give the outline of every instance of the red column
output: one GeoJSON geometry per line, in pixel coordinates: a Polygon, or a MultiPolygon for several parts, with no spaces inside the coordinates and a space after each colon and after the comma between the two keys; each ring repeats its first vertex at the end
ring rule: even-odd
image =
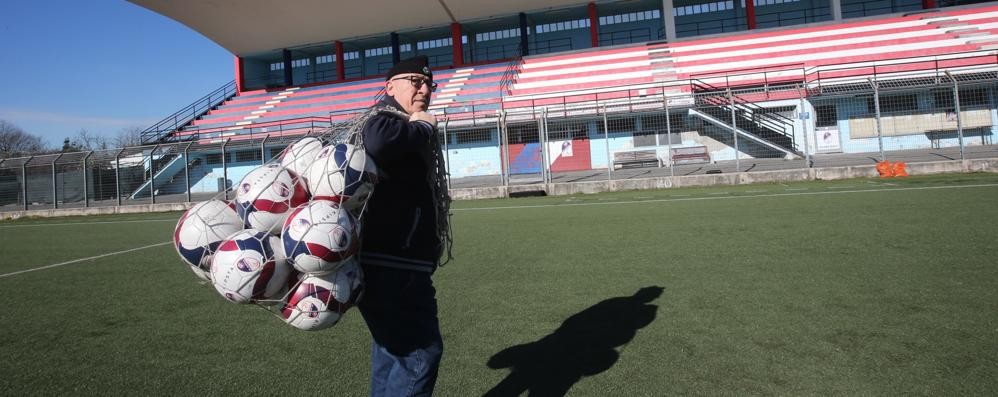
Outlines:
{"type": "Polygon", "coordinates": [[[590,29],[591,43],[593,48],[597,47],[599,46],[598,23],[598,16],[596,4],[593,1],[588,4],[588,14],[590,22],[590,29]]]}
{"type": "Polygon", "coordinates": [[[754,0],[745,0],[746,8],[747,28],[751,30],[756,28],[756,18],[754,4],[754,0]]]}
{"type": "Polygon", "coordinates": [[[345,80],[345,69],[344,62],[345,64],[343,46],[342,42],[337,40],[335,43],[336,67],[337,69],[337,80],[345,80]]]}
{"type": "Polygon", "coordinates": [[[937,5],[935,0],[924,0],[922,1],[923,9],[930,9],[937,8],[937,5]]]}
{"type": "Polygon", "coordinates": [[[243,78],[242,74],[243,67],[243,63],[241,58],[237,56],[234,56],[234,60],[235,78],[234,78],[236,86],[236,92],[238,93],[243,91],[243,78]]]}
{"type": "Polygon", "coordinates": [[[463,64],[463,51],[462,32],[461,25],[455,22],[451,24],[452,43],[453,55],[453,66],[459,66],[463,64]]]}

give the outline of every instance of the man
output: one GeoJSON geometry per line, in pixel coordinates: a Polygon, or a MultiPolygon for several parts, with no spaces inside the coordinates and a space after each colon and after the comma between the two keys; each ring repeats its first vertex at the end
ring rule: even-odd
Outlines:
{"type": "Polygon", "coordinates": [[[431,94],[436,88],[425,55],[404,60],[392,67],[386,77],[384,98],[375,106],[379,111],[368,119],[362,131],[362,139],[368,154],[379,168],[379,180],[363,214],[362,245],[360,259],[365,275],[365,293],[358,306],[373,337],[371,387],[371,396],[419,396],[432,394],[442,353],[442,339],[440,334],[435,293],[431,278],[446,245],[450,243],[448,215],[450,201],[444,180],[445,176],[434,116],[426,112],[431,94]]]}

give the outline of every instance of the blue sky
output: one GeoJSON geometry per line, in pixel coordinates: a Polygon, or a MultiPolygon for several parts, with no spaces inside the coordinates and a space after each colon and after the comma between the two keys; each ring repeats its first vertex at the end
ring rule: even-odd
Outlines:
{"type": "Polygon", "coordinates": [[[16,1],[0,2],[0,118],[19,126],[28,133],[41,136],[49,146],[61,146],[63,138],[75,136],[80,129],[112,138],[125,128],[137,126],[145,128],[232,80],[234,76],[232,54],[193,30],[171,19],[126,1],[106,0],[55,1],[50,0],[16,1]]]}

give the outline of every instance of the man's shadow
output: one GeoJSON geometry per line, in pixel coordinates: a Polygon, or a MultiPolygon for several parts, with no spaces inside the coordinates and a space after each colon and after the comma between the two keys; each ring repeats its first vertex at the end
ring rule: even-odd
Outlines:
{"type": "Polygon", "coordinates": [[[489,397],[508,396],[518,396],[525,392],[532,396],[564,396],[573,385],[583,377],[595,375],[612,367],[620,357],[617,347],[625,345],[633,339],[638,330],[650,324],[656,318],[657,306],[649,303],[660,297],[663,287],[651,286],[639,289],[634,295],[606,299],[568,318],[552,333],[536,341],[507,348],[492,356],[486,364],[493,369],[510,368],[509,375],[484,395],[489,397]]]}

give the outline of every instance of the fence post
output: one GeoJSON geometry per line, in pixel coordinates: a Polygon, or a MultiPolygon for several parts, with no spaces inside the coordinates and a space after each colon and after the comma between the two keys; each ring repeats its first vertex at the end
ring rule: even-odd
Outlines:
{"type": "Polygon", "coordinates": [[[809,147],[808,128],[807,120],[804,119],[803,115],[805,112],[805,103],[803,90],[800,84],[798,85],[799,103],[799,112],[802,129],[803,135],[803,142],[805,157],[805,168],[810,168],[811,166],[809,147]]]}
{"type": "Polygon", "coordinates": [[[951,72],[947,70],[945,73],[949,79],[953,82],[953,95],[954,107],[956,115],[958,137],[960,150],[960,156],[961,160],[965,160],[964,136],[963,135],[962,118],[959,94],[959,85],[957,80],[952,76],[951,72]]]}
{"type": "Polygon", "coordinates": [[[189,165],[190,167],[189,149],[194,142],[193,141],[188,143],[184,150],[184,158],[185,166],[184,164],[186,196],[187,202],[191,202],[191,189],[190,180],[189,165]]]}
{"type": "Polygon", "coordinates": [[[507,141],[506,110],[495,110],[499,117],[496,120],[496,126],[499,136],[499,159],[502,165],[499,169],[499,184],[503,186],[509,187],[509,178],[507,177],[509,174],[509,147],[506,143],[507,141]]]}
{"type": "Polygon", "coordinates": [[[675,176],[674,172],[674,168],[671,150],[672,150],[671,141],[671,120],[669,103],[667,95],[666,96],[665,91],[663,88],[663,100],[665,109],[666,117],[667,143],[667,148],[666,159],[668,160],[670,172],[670,176],[675,176]]]}
{"type": "Polygon", "coordinates": [[[872,78],[868,76],[868,80],[874,90],[875,119],[876,123],[876,131],[878,140],[878,144],[880,156],[880,161],[886,161],[886,159],[883,148],[882,132],[880,108],[879,99],[879,88],[877,82],[872,78]]]}
{"type": "Polygon", "coordinates": [[[734,97],[729,85],[726,89],[729,101],[730,110],[731,114],[731,121],[735,154],[735,172],[740,172],[740,158],[738,142],[738,136],[736,120],[736,112],[734,100],[734,97]]]}
{"type": "Polygon", "coordinates": [[[449,134],[447,128],[449,122],[449,118],[445,116],[443,119],[443,151],[445,156],[444,161],[445,161],[446,177],[447,178],[446,183],[447,189],[450,190],[450,166],[448,144],[449,138],[449,134]]]}
{"type": "Polygon", "coordinates": [[[221,146],[221,151],[223,174],[223,187],[222,185],[223,193],[223,199],[228,201],[228,190],[227,167],[226,154],[225,147],[229,142],[231,138],[226,138],[223,142],[221,146]]]}
{"type": "Polygon", "coordinates": [[[260,145],[261,161],[261,165],[262,165],[266,164],[267,160],[265,152],[265,148],[266,142],[269,138],[269,134],[266,134],[264,138],[261,141],[260,145]]]}
{"type": "Polygon", "coordinates": [[[121,189],[120,184],[120,156],[125,149],[121,148],[115,157],[115,181],[116,189],[117,205],[120,206],[122,205],[121,189]]]}
{"type": "Polygon", "coordinates": [[[540,145],[542,165],[542,180],[545,185],[549,183],[551,178],[551,174],[549,156],[547,148],[548,144],[547,120],[548,108],[546,107],[542,109],[539,133],[541,137],[541,145],[540,145]]]}
{"type": "Polygon", "coordinates": [[[608,126],[608,118],[607,116],[606,105],[602,105],[602,109],[604,129],[605,148],[607,159],[607,191],[611,191],[612,173],[613,167],[612,160],[609,147],[608,126]]]}
{"type": "Polygon", "coordinates": [[[84,204],[85,208],[89,207],[88,182],[87,169],[87,161],[94,151],[91,151],[83,158],[82,165],[83,186],[84,204]]]}
{"type": "Polygon", "coordinates": [[[149,157],[150,169],[150,196],[151,204],[155,204],[155,168],[155,163],[154,159],[155,153],[158,149],[160,145],[157,143],[151,151],[149,157]]]}
{"type": "Polygon", "coordinates": [[[28,211],[27,189],[26,168],[28,163],[32,160],[34,156],[30,156],[23,164],[22,162],[22,168],[21,172],[22,176],[22,190],[23,206],[23,210],[28,211]]]}
{"type": "Polygon", "coordinates": [[[62,157],[64,153],[60,153],[51,163],[52,183],[53,204],[53,208],[58,209],[57,187],[56,178],[56,164],[58,160],[62,157]]]}

